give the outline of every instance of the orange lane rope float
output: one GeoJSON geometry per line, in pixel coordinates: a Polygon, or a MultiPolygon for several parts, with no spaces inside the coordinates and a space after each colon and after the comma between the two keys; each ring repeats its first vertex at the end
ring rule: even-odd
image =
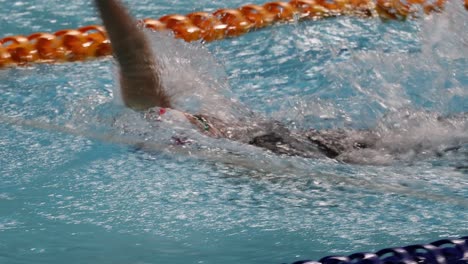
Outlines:
{"type": "MultiPolygon", "coordinates": [[[[418,10],[422,10],[426,13],[441,10],[447,0],[290,0],[290,2],[270,2],[263,5],[248,4],[236,9],[220,9],[212,13],[200,12],[194,12],[187,15],[167,15],[157,19],[144,19],[139,22],[143,27],[156,31],[171,30],[176,37],[189,41],[195,41],[199,40],[212,41],[241,35],[255,29],[259,29],[270,25],[276,22],[285,22],[303,19],[317,19],[341,15],[354,15],[366,17],[379,16],[384,19],[404,19],[416,15],[418,10]]],[[[110,55],[112,53],[111,46],[104,29],[100,26],[91,25],[75,29],[61,30],[54,33],[35,33],[28,36],[11,36],[0,39],[0,68],[26,65],[30,63],[74,61],[82,60],[110,55]]],[[[468,10],[468,0],[464,0],[464,5],[468,10]]]]}

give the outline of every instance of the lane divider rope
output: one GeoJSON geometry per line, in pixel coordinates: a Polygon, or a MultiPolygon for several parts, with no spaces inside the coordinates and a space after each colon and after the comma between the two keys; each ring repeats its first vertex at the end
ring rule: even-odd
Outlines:
{"type": "Polygon", "coordinates": [[[347,256],[328,256],[323,258],[318,261],[303,260],[294,262],[293,264],[417,264],[421,263],[428,264],[464,264],[468,263],[468,236],[457,239],[443,239],[427,244],[417,245],[413,245],[402,247],[388,248],[380,250],[375,253],[357,253],[347,256]]]}
{"type": "MultiPolygon", "coordinates": [[[[255,29],[260,29],[275,23],[309,19],[313,20],[343,15],[351,15],[365,17],[379,17],[383,19],[395,19],[402,20],[416,16],[420,14],[419,10],[428,13],[442,10],[446,0],[292,0],[288,2],[269,2],[262,5],[247,4],[237,9],[220,9],[212,13],[202,12],[195,12],[185,15],[174,14],[164,16],[158,19],[144,19],[139,22],[141,26],[155,31],[171,30],[175,37],[190,41],[204,40],[208,42],[241,35],[255,29]]],[[[22,66],[34,63],[45,63],[77,61],[108,56],[113,52],[103,26],[91,25],[75,29],[60,30],[54,33],[35,33],[28,36],[10,36],[0,39],[0,68],[22,66]]],[[[464,5],[468,10],[468,0],[464,0],[464,5]]]]}

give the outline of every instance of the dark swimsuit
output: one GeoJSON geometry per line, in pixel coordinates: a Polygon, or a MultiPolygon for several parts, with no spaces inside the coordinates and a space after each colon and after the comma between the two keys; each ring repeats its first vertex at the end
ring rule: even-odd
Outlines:
{"type": "MultiPolygon", "coordinates": [[[[292,156],[299,156],[309,158],[321,158],[326,157],[331,158],[335,158],[344,152],[359,148],[366,148],[369,144],[362,142],[353,142],[345,130],[328,130],[320,131],[312,129],[302,134],[292,132],[278,121],[268,121],[257,124],[261,127],[260,134],[259,131],[247,133],[247,135],[255,133],[255,135],[246,143],[269,150],[276,154],[292,156]]],[[[185,117],[203,133],[216,138],[225,137],[224,133],[216,128],[204,115],[195,115],[184,113],[185,117]]],[[[166,108],[160,108],[158,112],[158,121],[166,112],[166,108]]]]}
{"type": "MultiPolygon", "coordinates": [[[[269,132],[255,137],[249,141],[249,144],[267,149],[277,154],[284,154],[292,156],[299,156],[309,158],[316,158],[325,156],[329,158],[335,158],[344,153],[357,149],[361,149],[371,147],[374,141],[372,137],[367,137],[367,140],[359,140],[351,138],[347,131],[343,130],[326,130],[320,131],[312,129],[303,134],[295,134],[275,121],[271,126],[267,128],[269,132]]],[[[355,133],[368,133],[364,131],[355,131],[355,133]]]]}

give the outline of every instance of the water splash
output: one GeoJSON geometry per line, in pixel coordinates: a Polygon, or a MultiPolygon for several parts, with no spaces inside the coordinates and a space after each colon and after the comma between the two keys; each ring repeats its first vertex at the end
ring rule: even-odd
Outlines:
{"type": "Polygon", "coordinates": [[[199,43],[187,43],[179,39],[174,38],[170,33],[160,32],[149,32],[148,35],[151,40],[156,59],[160,63],[163,85],[168,93],[174,101],[174,108],[185,112],[206,114],[215,117],[228,121],[233,121],[238,120],[251,114],[236,98],[232,92],[227,81],[227,76],[223,66],[218,63],[214,57],[204,46],[199,43]]]}
{"type": "Polygon", "coordinates": [[[308,101],[299,100],[293,105],[299,109],[299,118],[316,122],[316,126],[346,127],[373,129],[378,142],[374,149],[347,153],[341,158],[359,162],[385,164],[397,160],[412,161],[415,157],[439,154],[455,145],[459,146],[467,143],[468,120],[462,113],[468,112],[468,78],[468,39],[463,29],[468,23],[468,14],[455,3],[448,3],[446,11],[426,17],[422,21],[412,22],[415,36],[419,43],[419,48],[400,51],[388,51],[385,47],[372,51],[353,51],[350,60],[332,65],[326,69],[327,78],[332,81],[331,85],[310,96],[308,101]],[[334,103],[319,98],[331,93],[335,94],[334,103]]]}
{"type": "MultiPolygon", "coordinates": [[[[378,124],[367,137],[372,137],[372,148],[351,150],[340,155],[339,159],[344,161],[365,164],[391,164],[396,161],[411,162],[437,156],[441,156],[445,155],[449,152],[463,149],[464,145],[468,145],[468,114],[462,114],[443,117],[433,112],[426,112],[401,109],[397,112],[390,113],[380,120],[378,124]]],[[[362,133],[358,131],[349,131],[349,139],[362,137],[362,133]]]]}

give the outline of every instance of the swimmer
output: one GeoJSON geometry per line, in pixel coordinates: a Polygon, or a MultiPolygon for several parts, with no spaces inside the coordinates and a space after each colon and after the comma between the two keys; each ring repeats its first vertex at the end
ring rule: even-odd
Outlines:
{"type": "MultiPolygon", "coordinates": [[[[186,113],[173,108],[171,99],[164,90],[169,87],[163,87],[159,71],[160,67],[153,52],[151,45],[144,32],[138,28],[137,24],[119,0],[94,0],[111,42],[114,55],[119,67],[121,94],[124,104],[131,109],[145,112],[145,115],[155,112],[160,115],[169,112],[174,115],[189,122],[205,135],[216,138],[226,138],[263,148],[281,155],[299,156],[309,158],[317,158],[326,157],[334,159],[345,153],[351,153],[356,150],[375,148],[379,141],[378,133],[368,130],[325,130],[321,131],[311,130],[301,133],[291,131],[279,122],[260,119],[259,121],[248,125],[232,122],[224,122],[217,118],[206,115],[186,113]]],[[[340,160],[354,162],[345,158],[340,160]]]]}

